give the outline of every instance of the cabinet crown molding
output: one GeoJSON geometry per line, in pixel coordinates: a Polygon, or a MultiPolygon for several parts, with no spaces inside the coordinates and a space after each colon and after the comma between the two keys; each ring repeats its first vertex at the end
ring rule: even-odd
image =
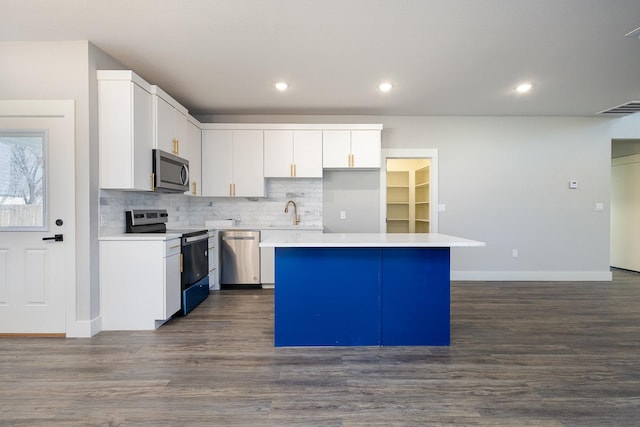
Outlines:
{"type": "Polygon", "coordinates": [[[97,70],[97,80],[108,81],[108,80],[115,81],[131,81],[139,86],[147,92],[152,93],[152,85],[143,79],[134,72],[130,70],[97,70]]]}
{"type": "Polygon", "coordinates": [[[202,130],[289,130],[383,130],[383,124],[293,124],[255,123],[201,123],[202,130]]]}

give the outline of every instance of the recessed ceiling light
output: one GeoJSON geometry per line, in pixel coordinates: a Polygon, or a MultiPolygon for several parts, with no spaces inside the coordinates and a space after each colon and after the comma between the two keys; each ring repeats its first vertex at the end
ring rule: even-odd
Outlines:
{"type": "Polygon", "coordinates": [[[530,83],[522,83],[516,87],[516,91],[520,93],[525,93],[529,92],[532,88],[532,84],[530,83]]]}
{"type": "Polygon", "coordinates": [[[276,82],[274,86],[280,91],[284,91],[288,88],[288,84],[285,82],[276,82]]]}
{"type": "Polygon", "coordinates": [[[387,82],[383,82],[378,86],[380,91],[384,92],[388,92],[392,89],[393,85],[391,83],[387,82]]]}

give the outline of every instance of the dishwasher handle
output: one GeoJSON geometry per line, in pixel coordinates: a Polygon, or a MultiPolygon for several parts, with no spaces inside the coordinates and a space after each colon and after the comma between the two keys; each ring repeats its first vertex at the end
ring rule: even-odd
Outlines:
{"type": "Polygon", "coordinates": [[[256,237],[254,236],[231,236],[223,235],[222,238],[222,240],[226,241],[227,240],[256,240],[256,237]]]}

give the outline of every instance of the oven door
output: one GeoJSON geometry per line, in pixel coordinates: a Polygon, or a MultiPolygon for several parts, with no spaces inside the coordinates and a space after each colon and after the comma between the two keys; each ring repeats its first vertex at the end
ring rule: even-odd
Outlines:
{"type": "Polygon", "coordinates": [[[208,232],[201,234],[182,238],[182,266],[181,283],[183,291],[191,285],[199,281],[208,275],[208,232]]]}

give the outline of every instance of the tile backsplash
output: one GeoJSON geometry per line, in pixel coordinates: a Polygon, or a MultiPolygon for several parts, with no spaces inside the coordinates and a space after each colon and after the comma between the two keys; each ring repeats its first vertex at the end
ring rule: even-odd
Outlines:
{"type": "Polygon", "coordinates": [[[233,219],[235,224],[241,226],[290,225],[293,221],[293,212],[285,213],[284,208],[288,200],[293,200],[297,205],[302,225],[322,227],[322,212],[323,180],[319,178],[297,179],[279,179],[271,178],[266,180],[266,198],[246,198],[242,197],[232,198],[192,197],[181,194],[163,194],[109,190],[100,190],[100,235],[119,234],[125,232],[125,211],[133,209],[167,209],[169,216],[168,227],[173,228],[196,226],[204,226],[206,220],[225,219],[233,219]]]}

